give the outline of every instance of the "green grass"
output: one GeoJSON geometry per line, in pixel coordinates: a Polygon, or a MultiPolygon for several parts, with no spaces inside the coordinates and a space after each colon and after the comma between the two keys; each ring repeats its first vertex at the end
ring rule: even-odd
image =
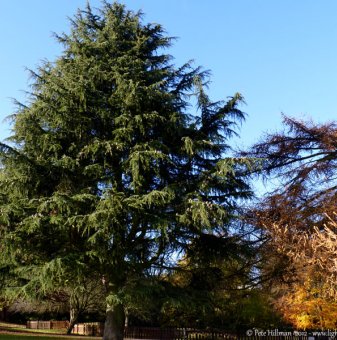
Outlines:
{"type": "Polygon", "coordinates": [[[78,335],[66,336],[65,334],[65,330],[44,330],[28,329],[23,325],[13,324],[4,322],[0,322],[0,340],[13,340],[17,339],[22,340],[32,340],[36,339],[41,340],[84,340],[82,339],[88,340],[93,339],[97,340],[100,337],[82,336],[78,335]]]}
{"type": "Polygon", "coordinates": [[[58,336],[45,336],[38,334],[27,335],[17,334],[0,334],[0,340],[16,340],[14,339],[22,340],[32,340],[36,339],[41,340],[79,340],[86,339],[84,340],[95,339],[92,337],[87,337],[72,336],[68,337],[64,336],[56,337],[58,336]]]}
{"type": "MultiPolygon", "coordinates": [[[[29,338],[29,340],[32,340],[37,337],[42,340],[47,339],[52,339],[49,337],[43,337],[43,335],[51,334],[52,336],[53,334],[60,335],[62,332],[62,330],[53,330],[45,329],[47,330],[33,329],[28,329],[23,325],[13,324],[2,322],[0,322],[0,330],[12,332],[15,331],[20,333],[20,334],[12,333],[14,334],[0,334],[0,340],[5,339],[12,339],[12,340],[16,338],[24,339],[29,338]],[[24,332],[33,333],[31,337],[30,334],[22,334],[20,332],[24,332]],[[42,332],[41,336],[38,334],[42,332]],[[35,335],[36,334],[35,338],[33,335],[35,335]]],[[[63,333],[65,334],[65,330],[63,333]]],[[[56,339],[58,338],[53,338],[56,339]]]]}
{"type": "Polygon", "coordinates": [[[65,330],[63,333],[62,330],[46,329],[28,329],[20,327],[15,327],[1,326],[0,324],[0,328],[1,330],[10,331],[14,331],[23,332],[21,331],[32,333],[41,333],[45,334],[47,333],[52,335],[54,334],[58,335],[64,333],[65,335],[65,330]]]}
{"type": "Polygon", "coordinates": [[[56,337],[52,337],[37,335],[28,335],[10,334],[0,334],[0,340],[13,340],[17,339],[24,340],[34,340],[32,339],[37,338],[40,340],[46,340],[61,339],[66,340],[70,339],[73,340],[77,338],[73,337],[62,337],[58,338],[56,337]]]}

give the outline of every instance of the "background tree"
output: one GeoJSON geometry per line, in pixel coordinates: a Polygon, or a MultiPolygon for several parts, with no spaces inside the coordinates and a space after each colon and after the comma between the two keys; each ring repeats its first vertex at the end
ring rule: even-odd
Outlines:
{"type": "Polygon", "coordinates": [[[231,243],[227,242],[220,247],[213,246],[213,250],[209,254],[210,248],[206,253],[203,247],[197,250],[198,256],[188,257],[180,262],[180,266],[169,278],[173,288],[184,291],[184,299],[179,299],[179,292],[167,299],[162,307],[162,322],[166,325],[178,327],[213,328],[219,328],[234,332],[241,332],[249,328],[258,327],[264,328],[280,326],[281,322],[280,317],[274,313],[270,300],[261,288],[260,279],[257,274],[255,265],[260,261],[251,252],[259,250],[245,239],[231,243]],[[220,252],[227,252],[225,256],[220,252]],[[203,256],[207,253],[207,259],[203,256]]]}
{"type": "Polygon", "coordinates": [[[262,200],[250,213],[250,219],[254,225],[262,229],[266,240],[264,251],[265,264],[261,269],[262,273],[272,278],[271,287],[274,293],[276,306],[295,327],[308,328],[335,327],[333,320],[336,302],[336,217],[335,212],[337,193],[336,170],[336,143],[337,127],[335,123],[315,124],[311,121],[305,122],[284,117],[284,132],[267,135],[261,142],[253,146],[249,152],[242,153],[246,156],[261,158],[264,174],[267,180],[274,176],[274,191],[266,195],[262,200]]]}
{"type": "Polygon", "coordinates": [[[285,224],[295,218],[298,226],[302,223],[302,227],[305,231],[311,223],[312,226],[327,223],[326,214],[332,217],[337,197],[336,168],[337,157],[336,144],[337,126],[335,122],[323,124],[315,124],[311,121],[305,122],[284,116],[284,131],[266,135],[260,142],[253,145],[250,151],[241,153],[241,155],[261,159],[263,172],[269,182],[269,191],[272,176],[274,176],[274,190],[261,205],[268,208],[259,210],[270,211],[270,220],[283,220],[285,224]]]}
{"type": "Polygon", "coordinates": [[[336,259],[337,247],[336,222],[330,220],[323,230],[315,227],[306,231],[296,229],[296,227],[275,224],[266,226],[266,231],[269,237],[269,245],[273,250],[275,255],[286,259],[288,266],[282,273],[282,281],[278,281],[274,287],[274,299],[276,308],[280,311],[288,322],[292,323],[294,327],[303,329],[327,329],[336,327],[335,317],[336,313],[337,273],[336,259]]]}
{"type": "Polygon", "coordinates": [[[56,37],[64,46],[63,54],[53,62],[44,62],[35,73],[28,105],[19,104],[18,111],[14,116],[13,134],[7,144],[1,144],[1,159],[3,175],[0,182],[0,190],[5,199],[1,207],[2,261],[11,261],[16,271],[24,280],[23,290],[31,294],[54,284],[57,288],[74,277],[96,276],[104,286],[107,310],[104,336],[105,340],[122,339],[126,308],[129,300],[131,283],[174,267],[193,241],[209,234],[226,239],[229,223],[235,215],[238,203],[252,195],[244,177],[247,160],[224,157],[229,150],[228,139],[234,134],[235,124],[244,118],[238,106],[242,101],[241,95],[236,94],[226,102],[211,102],[205,92],[207,73],[193,67],[188,63],[177,69],[171,62],[172,58],[163,51],[173,42],[158,24],[142,24],[140,13],[133,13],[120,4],[104,2],[101,9],[93,12],[89,5],[84,11],[79,11],[72,21],[71,32],[56,37]],[[197,111],[190,113],[191,109],[187,100],[192,94],[197,98],[197,111]]]}

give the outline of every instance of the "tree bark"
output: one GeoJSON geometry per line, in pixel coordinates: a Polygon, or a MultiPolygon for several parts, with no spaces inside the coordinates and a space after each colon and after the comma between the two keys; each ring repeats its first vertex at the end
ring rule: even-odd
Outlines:
{"type": "Polygon", "coordinates": [[[74,326],[76,323],[78,318],[78,314],[74,308],[71,308],[70,311],[70,320],[69,325],[67,329],[67,334],[71,334],[72,331],[74,326]]]}
{"type": "Polygon", "coordinates": [[[103,340],[123,340],[124,336],[125,314],[123,306],[119,304],[114,306],[109,306],[107,307],[106,318],[104,329],[104,331],[103,340]]]}
{"type": "Polygon", "coordinates": [[[5,306],[1,309],[0,314],[0,320],[3,321],[7,321],[7,306],[5,306]]]}

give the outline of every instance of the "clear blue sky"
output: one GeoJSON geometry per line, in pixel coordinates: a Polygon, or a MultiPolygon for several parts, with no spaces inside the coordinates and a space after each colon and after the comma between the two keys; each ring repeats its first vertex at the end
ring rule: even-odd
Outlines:
{"type": "MultiPolygon", "coordinates": [[[[238,92],[242,93],[248,104],[243,108],[249,117],[241,129],[242,143],[247,145],[257,140],[263,131],[271,131],[280,126],[281,112],[298,118],[304,115],[318,121],[337,119],[337,1],[333,0],[145,0],[123,0],[127,7],[135,10],[142,9],[145,14],[145,21],[158,22],[164,26],[169,35],[180,38],[169,52],[176,58],[177,65],[194,58],[196,64],[212,71],[212,82],[210,90],[211,99],[221,99],[238,92]]],[[[52,39],[52,32],[67,32],[69,28],[68,16],[72,16],[78,7],[85,7],[86,0],[0,0],[0,33],[1,37],[0,70],[0,119],[12,113],[14,108],[10,98],[14,97],[24,102],[25,97],[21,91],[28,89],[28,74],[25,67],[34,69],[42,59],[54,60],[62,48],[52,39]]],[[[9,134],[8,124],[1,123],[0,128],[0,141],[9,134]]],[[[101,5],[99,0],[92,0],[90,4],[94,7],[101,5]]]]}

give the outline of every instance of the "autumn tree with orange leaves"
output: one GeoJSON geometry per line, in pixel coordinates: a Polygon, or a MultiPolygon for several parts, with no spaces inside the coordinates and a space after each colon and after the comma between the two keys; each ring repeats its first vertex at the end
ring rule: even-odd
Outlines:
{"type": "Polygon", "coordinates": [[[247,152],[243,152],[244,156],[257,158],[261,160],[263,176],[267,183],[272,178],[276,180],[277,185],[249,214],[248,218],[252,224],[262,229],[266,240],[261,256],[262,260],[261,273],[270,284],[269,288],[274,298],[274,305],[294,327],[303,329],[312,328],[336,328],[337,310],[337,217],[335,213],[337,200],[337,124],[333,122],[322,124],[315,124],[310,121],[305,122],[284,116],[284,128],[282,132],[267,135],[247,152]]]}

